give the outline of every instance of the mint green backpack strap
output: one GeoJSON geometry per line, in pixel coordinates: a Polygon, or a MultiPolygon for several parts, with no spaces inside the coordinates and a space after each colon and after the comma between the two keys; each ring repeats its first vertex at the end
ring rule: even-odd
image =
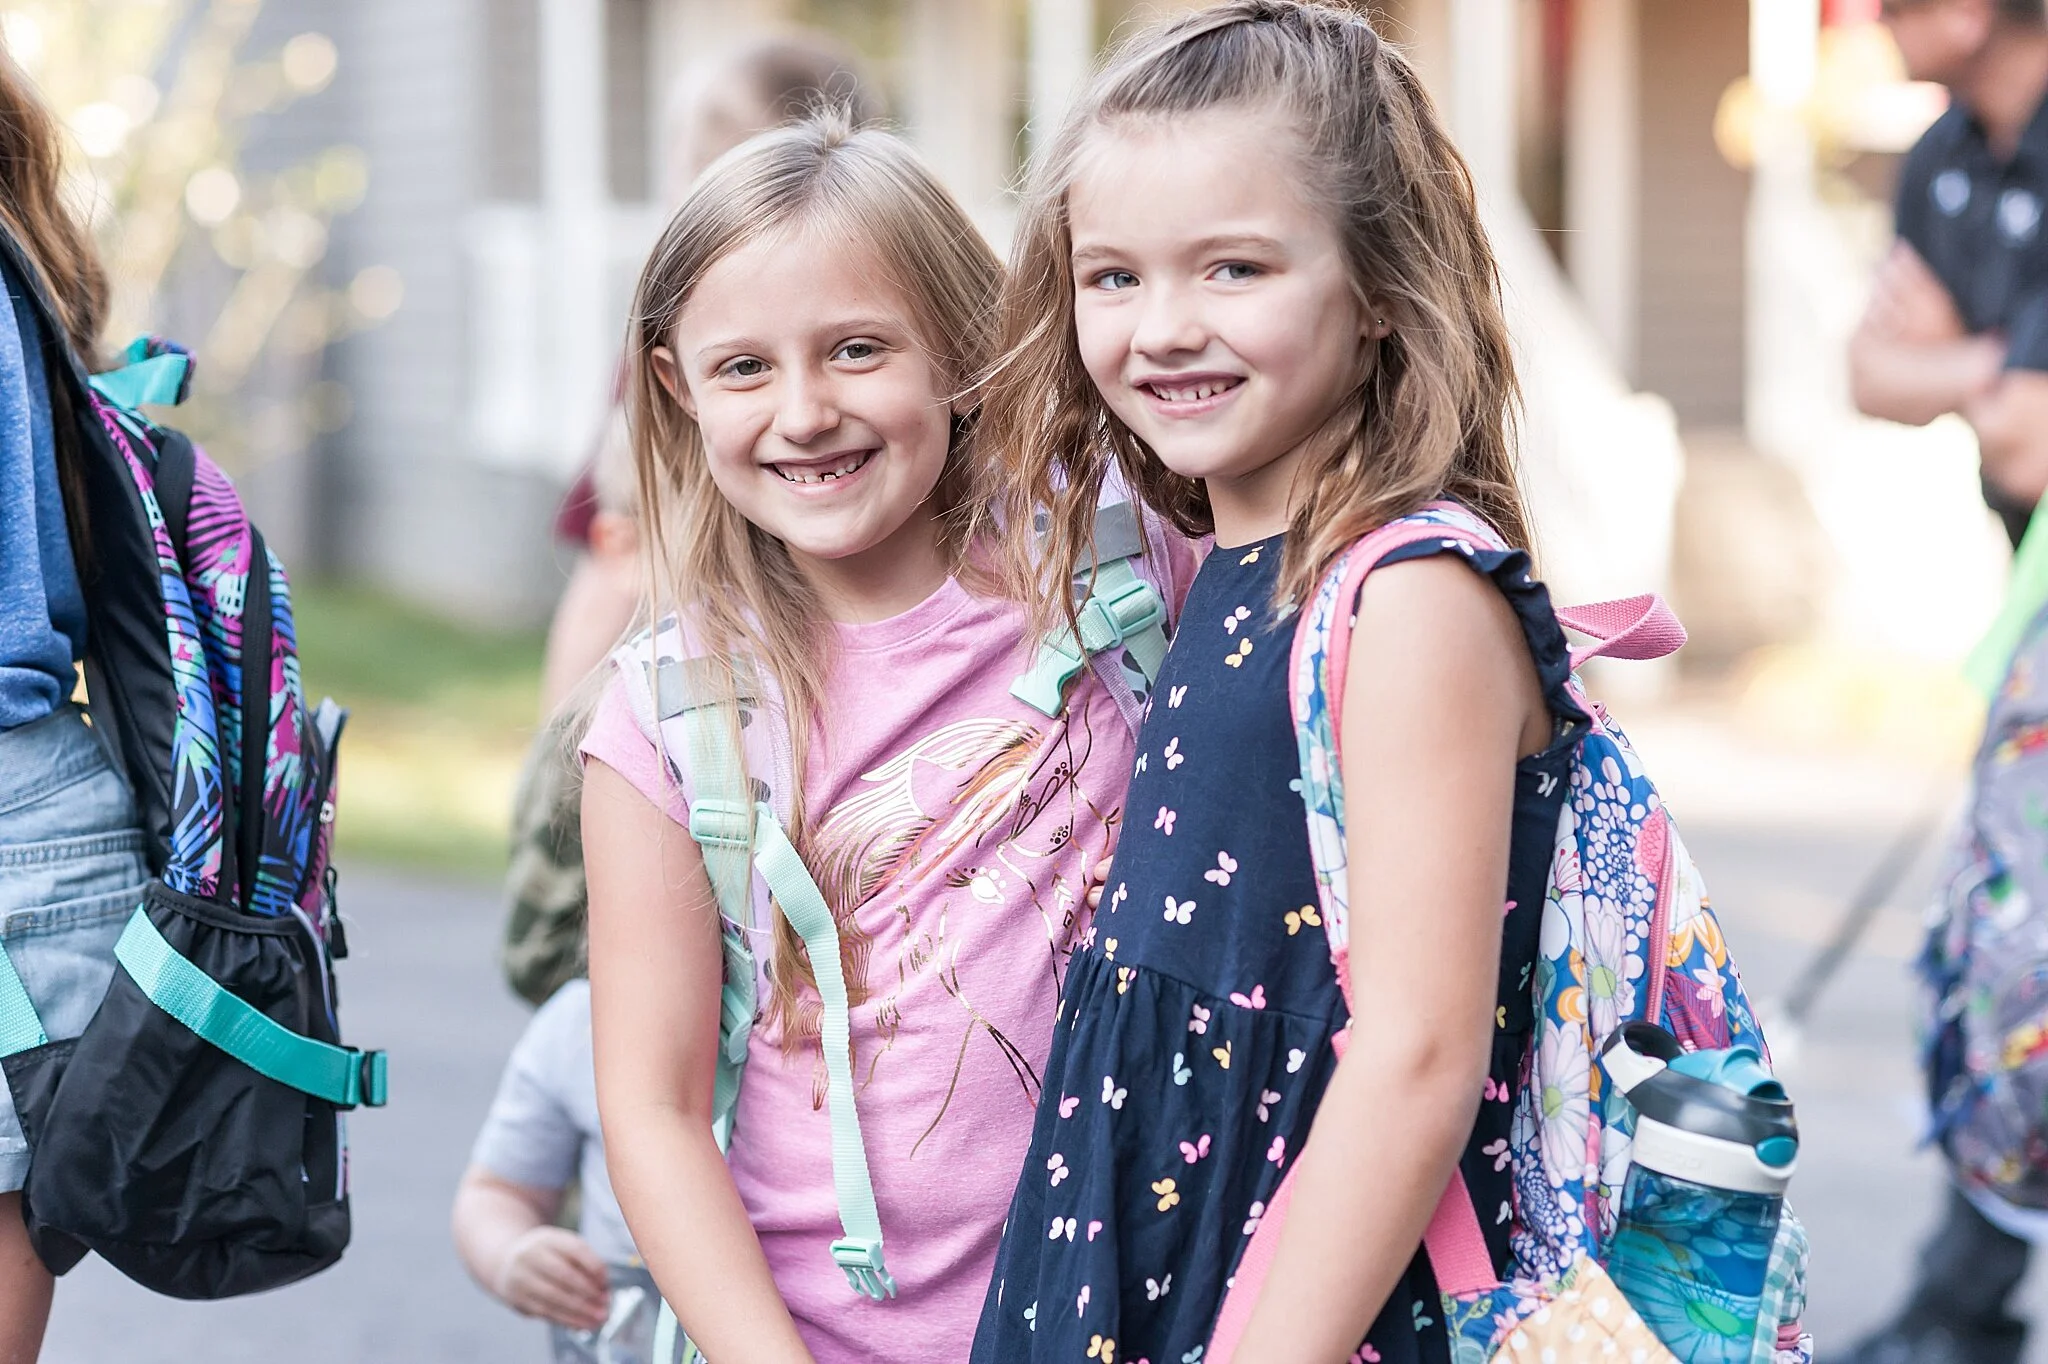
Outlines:
{"type": "MultiPolygon", "coordinates": [[[[753,924],[752,872],[757,866],[775,902],[804,942],[822,999],[821,1042],[827,1070],[834,1181],[843,1234],[830,1251],[853,1289],[879,1302],[897,1293],[883,1259],[882,1234],[853,1094],[847,993],[835,919],[770,804],[757,800],[737,743],[739,727],[727,711],[735,694],[744,705],[759,705],[759,689],[729,662],[702,658],[658,664],[651,685],[657,722],[681,725],[690,787],[690,833],[702,850],[722,918],[726,960],[714,1109],[722,1148],[731,1140],[731,1124],[757,1004],[756,967],[745,929],[753,924]]],[[[677,1329],[665,1302],[657,1322],[656,1360],[673,1359],[677,1329]]],[[[697,1358],[694,1346],[684,1339],[685,1360],[697,1358]]]]}
{"type": "Polygon", "coordinates": [[[1159,590],[1138,573],[1133,564],[1147,553],[1146,538],[1135,507],[1127,501],[1099,507],[1094,534],[1095,561],[1087,593],[1077,612],[1079,634],[1063,625],[1042,643],[1029,669],[1012,684],[1012,695],[1043,714],[1056,717],[1061,711],[1065,687],[1093,656],[1121,646],[1148,681],[1155,680],[1166,653],[1167,606],[1159,590]]]}
{"type": "Polygon", "coordinates": [[[45,1044],[48,1039],[33,1003],[4,947],[0,943],[0,1057],[12,1056],[45,1044]]]}
{"type": "Polygon", "coordinates": [[[174,350],[147,357],[147,338],[139,338],[123,353],[129,362],[119,368],[90,376],[90,386],[113,405],[133,411],[143,405],[174,405],[180,402],[185,392],[190,366],[190,357],[174,350]]]}
{"type": "MultiPolygon", "coordinates": [[[[756,959],[747,932],[754,924],[752,869],[754,800],[729,708],[730,698],[714,671],[722,666],[715,660],[699,659],[659,663],[651,683],[658,721],[679,721],[685,738],[683,758],[688,764],[691,793],[689,834],[699,846],[719,910],[724,961],[718,1059],[714,1085],[713,1119],[721,1150],[728,1147],[758,1001],[756,959]]],[[[751,689],[742,685],[737,691],[742,704],[754,704],[751,689]]]]}
{"type": "Polygon", "coordinates": [[[895,1296],[897,1287],[884,1265],[881,1227],[856,1108],[853,1086],[848,999],[836,922],[824,898],[771,809],[764,802],[756,807],[756,863],[783,913],[805,944],[822,1001],[821,1044],[827,1075],[827,1103],[832,1135],[833,1174],[843,1236],[830,1246],[831,1255],[855,1290],[876,1301],[895,1296]]]}

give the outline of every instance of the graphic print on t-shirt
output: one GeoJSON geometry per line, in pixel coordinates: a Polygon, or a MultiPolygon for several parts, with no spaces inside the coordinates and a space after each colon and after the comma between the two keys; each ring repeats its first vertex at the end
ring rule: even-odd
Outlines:
{"type": "MultiPolygon", "coordinates": [[[[961,959],[977,952],[977,929],[989,917],[1035,912],[1043,928],[1048,966],[1056,973],[1064,964],[1082,908],[1082,887],[1063,869],[1076,828],[1076,801],[1089,817],[1085,825],[1113,831],[1121,811],[1097,808],[1082,782],[1093,747],[1093,717],[1083,713],[1048,734],[1027,720],[976,718],[944,724],[860,777],[863,789],[836,804],[814,835],[817,879],[838,919],[850,1001],[873,1009],[875,1043],[856,1056],[856,1092],[866,1091],[893,1048],[902,1023],[900,996],[927,976],[956,1006],[960,1033],[953,1068],[956,1080],[974,1048],[991,1045],[1016,1077],[1023,1102],[1036,1104],[1041,1080],[1030,1048],[1022,1047],[962,977],[961,959]]],[[[945,1116],[955,1087],[949,1083],[919,1127],[927,1137],[945,1116]]],[[[806,996],[796,1023],[805,1037],[817,1030],[817,1000],[806,996]]],[[[820,1054],[812,1067],[813,1104],[824,1105],[826,1076],[820,1054]]]]}

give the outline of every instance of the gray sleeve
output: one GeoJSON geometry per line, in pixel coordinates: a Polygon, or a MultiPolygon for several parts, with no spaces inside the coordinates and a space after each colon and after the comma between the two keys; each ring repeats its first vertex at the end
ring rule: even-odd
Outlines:
{"type": "Polygon", "coordinates": [[[566,986],[537,1012],[508,1060],[495,1097],[472,1151],[472,1163],[507,1181],[550,1190],[564,1189],[575,1176],[584,1138],[565,1096],[578,1077],[568,1073],[589,1053],[587,986],[579,981],[566,986]]]}

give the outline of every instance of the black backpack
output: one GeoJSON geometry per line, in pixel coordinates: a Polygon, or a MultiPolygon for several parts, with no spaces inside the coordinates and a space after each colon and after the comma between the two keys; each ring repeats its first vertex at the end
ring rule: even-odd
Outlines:
{"type": "Polygon", "coordinates": [[[346,954],[330,862],[337,743],[345,716],[330,700],[310,709],[302,696],[288,583],[225,476],[188,438],[139,414],[140,405],[179,402],[189,388],[189,355],[153,337],[131,345],[123,369],[88,377],[17,244],[0,231],[0,249],[41,319],[55,417],[74,444],[89,545],[87,678],[92,718],[129,779],[153,877],[119,941],[114,979],[93,1020],[77,1040],[49,1042],[18,977],[0,952],[0,1058],[32,1155],[23,1201],[31,1242],[46,1267],[60,1275],[93,1250],[149,1289],[184,1298],[218,1298],[277,1287],[334,1264],[350,1238],[345,1110],[384,1102],[385,1056],[341,1046],[332,962],[346,954]]]}

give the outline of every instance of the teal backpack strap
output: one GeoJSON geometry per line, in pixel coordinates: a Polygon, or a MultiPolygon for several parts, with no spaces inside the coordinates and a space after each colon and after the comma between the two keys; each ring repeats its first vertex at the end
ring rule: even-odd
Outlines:
{"type": "Polygon", "coordinates": [[[334,1046],[302,1035],[278,1023],[216,983],[168,942],[143,908],[138,908],[129,920],[115,948],[116,960],[154,1004],[199,1036],[269,1078],[340,1107],[381,1106],[386,1100],[387,1068],[385,1053],[334,1046]]]}
{"type": "Polygon", "coordinates": [[[174,405],[181,402],[186,392],[190,366],[190,356],[178,351],[167,351],[148,356],[147,338],[139,338],[123,353],[130,362],[119,368],[91,376],[88,383],[112,405],[133,411],[143,405],[174,405]]]}
{"type": "MultiPolygon", "coordinates": [[[[721,937],[724,960],[718,1060],[714,1084],[713,1124],[721,1149],[727,1149],[758,1002],[756,959],[747,934],[754,921],[751,864],[754,840],[751,788],[728,714],[729,697],[721,690],[717,660],[700,659],[662,661],[653,672],[653,694],[658,721],[679,720],[683,730],[691,789],[689,833],[700,849],[721,917],[721,937]]],[[[742,704],[754,703],[750,687],[737,689],[742,704]]]]}
{"type": "Polygon", "coordinates": [[[836,923],[827,903],[771,809],[764,802],[756,807],[756,862],[783,913],[805,943],[822,1001],[821,1043],[826,1069],[834,1180],[843,1236],[829,1247],[832,1255],[855,1291],[877,1301],[896,1295],[896,1284],[884,1266],[881,1228],[855,1104],[851,1067],[848,1001],[836,923]]]}
{"type": "Polygon", "coordinates": [[[45,1044],[48,1040],[35,1007],[4,947],[0,943],[0,1057],[12,1056],[45,1044]]]}
{"type": "Polygon", "coordinates": [[[879,1219],[855,1105],[851,1070],[848,1001],[835,919],[770,805],[754,798],[728,708],[735,690],[745,703],[756,703],[758,690],[730,663],[712,658],[659,663],[652,684],[658,721],[680,723],[685,738],[691,790],[690,834],[702,850],[724,924],[727,969],[722,1004],[719,1068],[715,1082],[714,1117],[725,1124],[720,1143],[727,1142],[757,1001],[754,958],[743,927],[752,923],[752,869],[757,866],[774,899],[806,945],[822,1001],[821,1043],[827,1071],[835,1191],[844,1235],[830,1249],[853,1289],[877,1301],[895,1296],[896,1286],[884,1263],[879,1219]],[[739,679],[736,690],[717,670],[739,679]]]}
{"type": "Polygon", "coordinates": [[[1137,573],[1133,562],[1146,554],[1146,540],[1134,505],[1120,501],[1098,509],[1094,535],[1095,561],[1089,581],[1089,592],[1076,611],[1080,635],[1063,625],[1042,643],[1030,668],[1012,684],[1012,695],[1049,717],[1061,712],[1065,687],[1093,656],[1121,646],[1149,681],[1155,680],[1166,653],[1166,604],[1158,589],[1137,573]]]}

